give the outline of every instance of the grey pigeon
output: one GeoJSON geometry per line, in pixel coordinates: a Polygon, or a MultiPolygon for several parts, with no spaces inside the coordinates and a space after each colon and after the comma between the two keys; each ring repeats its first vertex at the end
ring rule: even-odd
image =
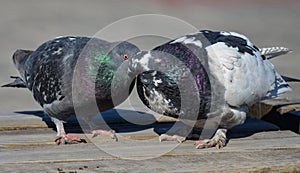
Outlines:
{"type": "MultiPolygon", "coordinates": [[[[214,126],[220,127],[212,138],[196,142],[198,148],[206,148],[215,146],[220,148],[226,145],[226,137],[227,129],[240,124],[244,123],[248,109],[252,105],[258,101],[264,99],[277,97],[281,94],[292,90],[281,76],[275,70],[273,64],[267,59],[290,52],[286,48],[270,49],[267,48],[262,50],[266,55],[262,55],[259,49],[249,41],[249,39],[243,35],[233,32],[216,32],[205,30],[183,36],[159,46],[150,51],[142,52],[130,59],[129,66],[130,71],[138,75],[137,80],[137,92],[143,103],[151,109],[164,115],[178,118],[187,124],[200,128],[214,126]]],[[[190,131],[186,133],[184,129],[178,129],[176,135],[162,134],[159,140],[176,140],[182,142],[190,131]]]]}
{"type": "MultiPolygon", "coordinates": [[[[99,111],[104,111],[112,108],[126,99],[132,89],[132,84],[134,81],[134,77],[127,73],[120,73],[115,90],[120,90],[119,92],[124,94],[119,97],[115,96],[117,100],[112,100],[112,96],[111,92],[112,86],[111,84],[115,73],[122,63],[129,64],[126,60],[140,51],[136,46],[128,42],[115,42],[111,43],[100,39],[83,37],[59,37],[52,40],[45,42],[34,51],[24,50],[17,50],[13,56],[13,61],[21,77],[14,77],[15,81],[2,87],[25,87],[32,91],[34,99],[43,107],[45,114],[51,117],[57,128],[57,135],[56,144],[65,143],[82,142],[80,138],[69,135],[67,135],[64,129],[63,122],[75,113],[72,91],[74,88],[72,84],[75,71],[76,69],[80,80],[80,84],[77,91],[81,97],[80,102],[76,103],[78,107],[88,108],[89,104],[96,98],[96,101],[99,111]],[[82,64],[78,65],[79,57],[82,64]]],[[[101,130],[92,120],[94,114],[90,114],[85,116],[81,117],[90,127],[91,131],[94,135],[107,135],[117,140],[114,130],[101,130]]]]}

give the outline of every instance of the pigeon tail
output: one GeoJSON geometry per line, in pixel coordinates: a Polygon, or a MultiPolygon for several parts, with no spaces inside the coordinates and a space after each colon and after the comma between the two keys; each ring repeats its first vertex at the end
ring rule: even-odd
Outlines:
{"type": "Polygon", "coordinates": [[[280,76],[287,82],[300,82],[300,79],[292,78],[293,77],[283,76],[284,75],[280,76]]]}
{"type": "Polygon", "coordinates": [[[288,82],[284,80],[284,76],[283,78],[279,73],[276,72],[275,74],[275,78],[276,78],[273,87],[272,85],[272,89],[268,92],[267,97],[272,98],[276,97],[287,92],[293,91],[292,90],[292,88],[286,83],[288,82]]]}
{"type": "Polygon", "coordinates": [[[14,76],[9,76],[14,79],[16,79],[14,81],[8,84],[3,85],[0,87],[12,87],[23,88],[27,88],[26,84],[24,82],[20,77],[14,76]]]}
{"type": "Polygon", "coordinates": [[[276,57],[282,55],[292,52],[292,50],[288,48],[282,47],[270,47],[266,48],[260,48],[259,50],[261,54],[262,55],[266,57],[266,59],[271,59],[276,57]]]}

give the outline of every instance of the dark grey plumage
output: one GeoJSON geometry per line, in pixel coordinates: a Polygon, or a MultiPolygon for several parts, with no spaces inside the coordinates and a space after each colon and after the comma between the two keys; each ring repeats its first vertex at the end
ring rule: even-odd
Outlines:
{"type": "MultiPolygon", "coordinates": [[[[76,103],[79,108],[90,105],[88,104],[96,99],[99,111],[103,111],[112,108],[126,99],[131,91],[134,78],[126,73],[118,74],[119,82],[113,86],[115,90],[121,90],[120,92],[125,93],[117,101],[112,100],[111,89],[112,80],[116,72],[123,62],[127,64],[126,60],[136,54],[140,50],[134,45],[127,42],[117,42],[111,43],[100,39],[83,37],[59,37],[44,43],[34,51],[18,50],[14,53],[13,58],[14,63],[20,74],[20,78],[18,78],[12,83],[5,86],[15,87],[22,83],[33,93],[34,99],[44,108],[44,112],[52,118],[56,125],[59,138],[67,138],[71,140],[80,141],[76,138],[68,137],[65,133],[63,128],[62,121],[75,113],[73,100],[72,89],[76,87],[80,88],[78,92],[81,96],[80,102],[76,103]],[[79,86],[73,86],[73,76],[75,71],[81,82],[79,86]]],[[[91,120],[95,113],[82,117],[88,123],[95,134],[103,134],[107,131],[98,130],[91,120]]],[[[116,137],[113,131],[106,133],[116,139],[116,137]]]]}

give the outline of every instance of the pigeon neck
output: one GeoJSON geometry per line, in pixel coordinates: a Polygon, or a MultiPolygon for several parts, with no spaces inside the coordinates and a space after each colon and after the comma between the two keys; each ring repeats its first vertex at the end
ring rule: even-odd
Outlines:
{"type": "Polygon", "coordinates": [[[90,58],[88,66],[88,75],[96,82],[107,82],[111,81],[114,75],[114,69],[112,68],[115,64],[110,57],[110,56],[102,52],[98,52],[91,58],[90,58]]]}

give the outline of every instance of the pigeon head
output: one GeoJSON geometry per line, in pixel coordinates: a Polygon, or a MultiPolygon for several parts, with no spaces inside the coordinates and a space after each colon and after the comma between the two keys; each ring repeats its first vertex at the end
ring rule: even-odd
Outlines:
{"type": "Polygon", "coordinates": [[[149,58],[152,58],[150,52],[146,51],[142,51],[140,52],[139,52],[133,57],[129,59],[129,72],[133,73],[133,74],[137,75],[141,73],[150,69],[149,66],[149,58]]]}
{"type": "Polygon", "coordinates": [[[91,51],[90,49],[84,50],[89,53],[92,52],[88,66],[88,74],[91,78],[92,80],[96,80],[97,83],[106,86],[110,85],[112,78],[117,75],[116,74],[117,71],[122,71],[122,73],[118,72],[118,79],[121,80],[126,80],[128,74],[127,72],[128,66],[128,62],[127,60],[129,59],[139,52],[140,52],[140,49],[136,46],[128,42],[124,41],[120,42],[116,42],[110,43],[109,48],[110,49],[102,51],[96,50],[98,46],[91,46],[91,51]]]}
{"type": "Polygon", "coordinates": [[[183,68],[184,64],[177,58],[173,55],[166,52],[154,50],[150,50],[152,51],[142,51],[137,53],[136,55],[129,59],[129,72],[130,72],[136,75],[140,74],[147,71],[152,70],[163,72],[163,73],[173,71],[179,68],[183,68]]]}
{"type": "MultiPolygon", "coordinates": [[[[107,68],[100,68],[101,73],[99,76],[99,69],[97,75],[100,79],[96,85],[99,86],[102,91],[109,86],[111,95],[114,105],[117,105],[123,102],[130,94],[133,88],[135,81],[135,76],[128,72],[128,61],[137,54],[141,50],[137,46],[125,41],[121,41],[123,42],[118,42],[112,43],[112,47],[108,54],[108,60],[112,61],[107,63],[107,68]],[[107,80],[103,82],[103,75],[107,80]]],[[[101,65],[105,65],[106,58],[104,58],[101,63],[101,65]]]]}
{"type": "Polygon", "coordinates": [[[116,61],[120,61],[120,59],[123,60],[127,60],[131,58],[139,52],[140,52],[140,49],[136,46],[135,45],[125,41],[121,41],[123,42],[116,42],[111,45],[113,45],[111,50],[108,55],[113,59],[116,61]]]}

